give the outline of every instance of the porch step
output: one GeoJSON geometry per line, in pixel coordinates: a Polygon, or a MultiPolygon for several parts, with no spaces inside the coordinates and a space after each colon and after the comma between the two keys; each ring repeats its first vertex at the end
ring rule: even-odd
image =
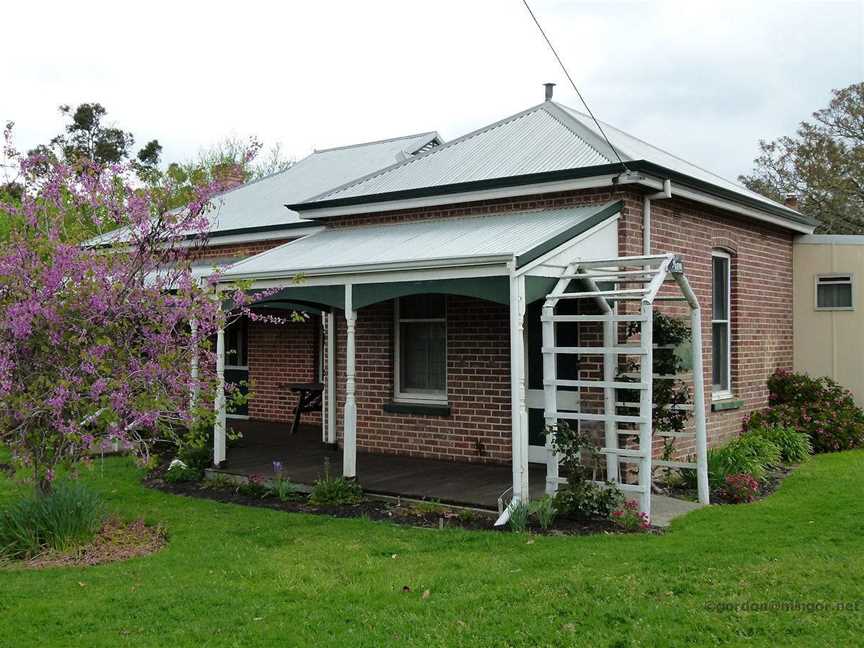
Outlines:
{"type": "Polygon", "coordinates": [[[607,315],[563,315],[541,316],[541,322],[577,323],[582,322],[647,322],[645,316],[638,314],[621,315],[615,314],[609,314],[607,315]]]}
{"type": "Polygon", "coordinates": [[[541,353],[552,353],[572,355],[602,355],[606,354],[629,355],[647,355],[647,350],[640,346],[636,345],[625,345],[627,346],[605,347],[541,347],[541,353]]]}

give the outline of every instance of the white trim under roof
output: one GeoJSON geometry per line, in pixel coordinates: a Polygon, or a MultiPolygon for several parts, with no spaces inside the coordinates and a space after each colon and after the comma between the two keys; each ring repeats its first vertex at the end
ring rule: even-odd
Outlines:
{"type": "Polygon", "coordinates": [[[794,244],[809,245],[864,245],[864,235],[848,235],[826,234],[824,235],[807,235],[798,237],[794,239],[794,244]]]}

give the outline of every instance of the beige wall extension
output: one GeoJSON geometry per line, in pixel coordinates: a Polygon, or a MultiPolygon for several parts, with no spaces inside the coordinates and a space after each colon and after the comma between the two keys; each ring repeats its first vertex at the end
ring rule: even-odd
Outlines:
{"type": "Polygon", "coordinates": [[[793,268],[794,286],[793,312],[794,316],[794,368],[814,376],[829,376],[852,391],[858,404],[864,406],[864,236],[810,235],[795,239],[793,268]]]}

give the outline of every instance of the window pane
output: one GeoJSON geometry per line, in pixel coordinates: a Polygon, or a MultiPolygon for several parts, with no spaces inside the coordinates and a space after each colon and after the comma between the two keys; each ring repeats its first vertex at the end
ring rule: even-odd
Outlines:
{"type": "Polygon", "coordinates": [[[820,279],[820,283],[817,287],[817,307],[822,308],[852,308],[852,288],[851,284],[839,284],[821,283],[820,279]]]}
{"type": "Polygon", "coordinates": [[[400,323],[400,388],[402,392],[444,392],[446,376],[446,325],[442,322],[400,323]]]}
{"type": "Polygon", "coordinates": [[[729,297],[728,292],[729,260],[724,257],[715,257],[713,259],[713,319],[718,320],[728,320],[728,305],[729,297]]]}
{"type": "Polygon", "coordinates": [[[225,329],[225,364],[231,366],[245,366],[247,363],[247,346],[246,339],[247,321],[245,318],[241,318],[225,329]]]}
{"type": "Polygon", "coordinates": [[[729,370],[728,323],[712,323],[712,382],[714,390],[725,390],[729,389],[729,370]]]}
{"type": "Polygon", "coordinates": [[[427,295],[418,295],[400,298],[399,311],[400,319],[424,319],[445,318],[445,296],[438,294],[429,294],[427,295]]]}

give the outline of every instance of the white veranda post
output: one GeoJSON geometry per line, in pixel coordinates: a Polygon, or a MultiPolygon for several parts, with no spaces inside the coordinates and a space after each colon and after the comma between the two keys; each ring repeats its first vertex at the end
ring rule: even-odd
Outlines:
{"type": "Polygon", "coordinates": [[[325,313],[322,317],[322,325],[325,338],[325,351],[326,369],[324,373],[324,388],[322,396],[323,424],[322,436],[325,443],[332,444],[336,443],[336,410],[335,339],[336,335],[335,326],[335,317],[332,310],[325,313]]]}
{"type": "Polygon", "coordinates": [[[343,477],[352,478],[356,477],[356,408],[355,391],[356,387],[355,370],[355,342],[356,312],[353,308],[352,285],[346,284],[345,291],[346,345],[346,395],[344,411],[343,470],[343,477]]]}
{"type": "Polygon", "coordinates": [[[512,458],[513,480],[512,495],[513,501],[527,502],[529,497],[528,436],[528,422],[526,390],[524,330],[525,302],[525,276],[510,276],[510,329],[511,381],[511,408],[512,458]]]}
{"type": "MultiPolygon", "coordinates": [[[[671,254],[574,262],[563,269],[557,284],[545,300],[542,316],[545,417],[547,426],[556,427],[561,419],[574,421],[576,425],[603,425],[604,447],[600,450],[606,457],[606,476],[624,491],[638,495],[640,510],[650,516],[653,467],[662,466],[696,470],[700,503],[708,503],[707,450],[701,335],[701,313],[698,301],[685,276],[680,258],[671,254]],[[694,430],[697,462],[653,459],[653,380],[675,380],[678,376],[656,376],[653,369],[653,355],[656,345],[653,338],[653,309],[657,300],[685,301],[691,308],[694,430]],[[602,324],[603,346],[560,347],[556,344],[555,325],[562,322],[602,324]],[[557,377],[557,359],[558,355],[603,358],[601,379],[562,380],[557,377]],[[558,387],[603,390],[602,412],[561,410],[557,396],[558,387]],[[589,300],[600,307],[594,314],[560,315],[554,310],[561,300],[589,300]],[[638,344],[621,344],[617,338],[621,323],[638,329],[638,344]],[[659,294],[667,278],[675,281],[683,294],[679,297],[659,294]],[[627,471],[621,471],[621,464],[636,465],[636,482],[627,479],[627,471]],[[639,392],[638,402],[618,394],[639,392]],[[637,362],[638,372],[628,375],[626,367],[637,362]],[[625,307],[635,302],[635,309],[625,307]]],[[[565,480],[558,475],[559,458],[549,449],[547,468],[547,493],[553,493],[565,480]]],[[[592,402],[580,395],[579,402],[592,402]]],[[[663,432],[664,436],[680,436],[663,432]]]]}
{"type": "Polygon", "coordinates": [[[216,349],[216,375],[217,379],[214,408],[215,412],[213,458],[214,467],[220,467],[226,461],[226,407],[224,374],[225,362],[225,351],[224,328],[220,326],[217,332],[216,349]]]}

